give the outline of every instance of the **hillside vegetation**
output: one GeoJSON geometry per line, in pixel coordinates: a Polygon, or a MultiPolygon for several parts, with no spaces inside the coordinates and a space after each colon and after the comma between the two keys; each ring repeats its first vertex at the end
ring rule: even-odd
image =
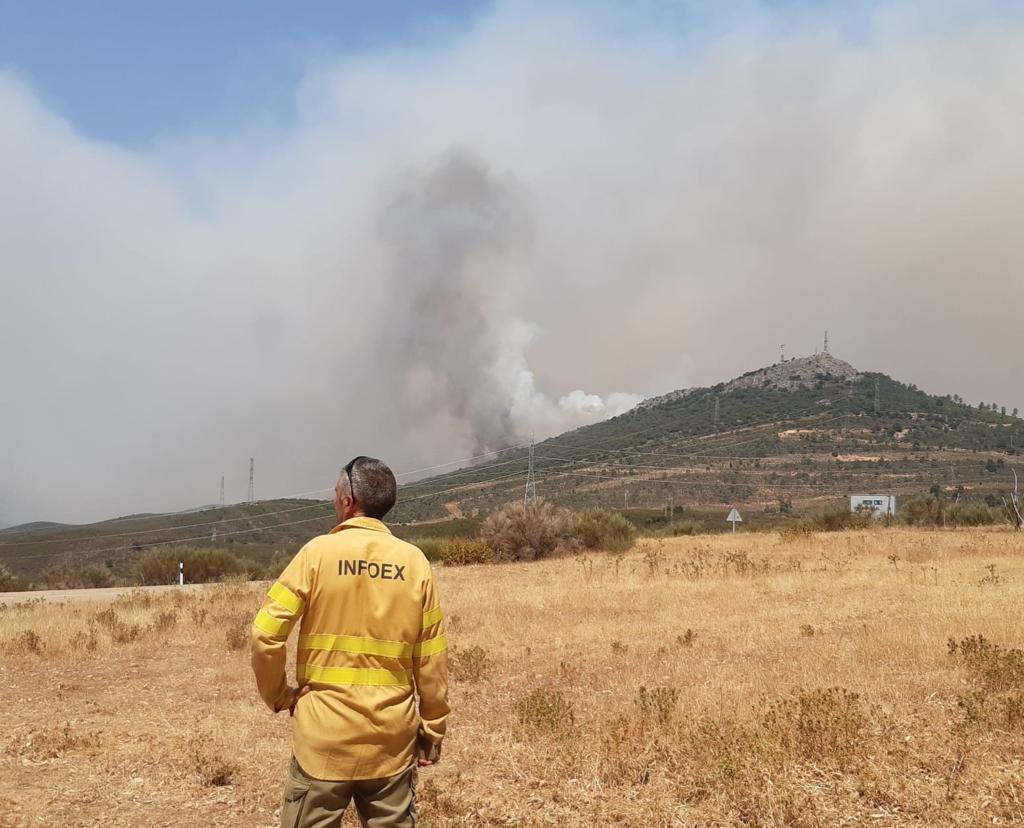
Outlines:
{"type": "MultiPolygon", "coordinates": [[[[535,447],[536,490],[551,504],[580,511],[599,507],[619,511],[643,531],[670,531],[672,526],[722,532],[729,507],[740,507],[744,530],[781,527],[822,513],[846,510],[850,493],[895,493],[900,509],[911,500],[930,502],[913,508],[920,522],[942,525],[988,523],[1002,509],[1013,483],[1012,468],[1024,443],[1024,420],[994,404],[969,405],[956,396],[937,397],[878,373],[861,372],[826,353],[773,365],[710,388],[687,389],[646,401],[624,415],[545,440],[535,447]]],[[[75,528],[53,524],[9,529],[0,534],[0,563],[17,577],[40,583],[65,583],[75,577],[87,584],[104,580],[99,568],[78,576],[87,566],[104,568],[114,580],[132,577],[144,552],[176,547],[221,549],[244,559],[239,568],[255,573],[333,525],[333,506],[327,501],[275,500],[175,515],[137,516],[75,528]]],[[[476,535],[484,519],[496,509],[523,498],[529,452],[523,447],[495,452],[475,465],[401,486],[398,505],[389,519],[399,534],[414,541],[476,535]]]]}

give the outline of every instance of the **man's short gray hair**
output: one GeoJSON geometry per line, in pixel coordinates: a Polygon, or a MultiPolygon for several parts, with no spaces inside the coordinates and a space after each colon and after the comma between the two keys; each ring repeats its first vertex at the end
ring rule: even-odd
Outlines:
{"type": "Polygon", "coordinates": [[[361,455],[346,465],[345,470],[349,479],[349,485],[352,496],[367,516],[381,520],[395,505],[397,494],[397,481],[392,471],[382,460],[361,455]]]}

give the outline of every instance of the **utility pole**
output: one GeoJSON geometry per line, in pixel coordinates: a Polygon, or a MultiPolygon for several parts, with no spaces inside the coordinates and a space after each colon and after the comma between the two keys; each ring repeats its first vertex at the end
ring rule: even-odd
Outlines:
{"type": "Polygon", "coordinates": [[[950,474],[950,485],[955,487],[955,473],[953,464],[950,464],[949,468],[950,474]]]}
{"type": "Polygon", "coordinates": [[[532,434],[529,449],[527,478],[524,496],[524,503],[528,504],[536,499],[536,485],[534,461],[534,440],[532,434]]]}
{"type": "Polygon", "coordinates": [[[784,344],[780,344],[780,362],[785,362],[785,357],[784,350],[785,346],[784,344]]]}
{"type": "Polygon", "coordinates": [[[251,506],[255,504],[254,477],[254,458],[250,458],[249,481],[247,504],[251,506]]]}
{"type": "Polygon", "coordinates": [[[220,508],[224,510],[225,504],[225,480],[224,476],[221,476],[220,481],[220,508]]]}
{"type": "Polygon", "coordinates": [[[826,329],[824,337],[824,354],[828,355],[829,351],[828,336],[828,332],[826,329]]]}

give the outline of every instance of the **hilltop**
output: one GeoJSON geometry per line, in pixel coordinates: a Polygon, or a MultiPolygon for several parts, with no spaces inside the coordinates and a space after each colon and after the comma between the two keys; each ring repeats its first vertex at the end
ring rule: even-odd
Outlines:
{"type": "MultiPolygon", "coordinates": [[[[819,353],[810,356],[795,358],[746,373],[728,382],[715,387],[718,393],[728,393],[743,389],[767,389],[794,392],[814,386],[823,381],[836,381],[853,384],[864,376],[850,364],[827,353],[819,353]]],[[[660,396],[649,398],[640,403],[638,408],[642,410],[676,402],[702,389],[682,389],[660,396]]]]}

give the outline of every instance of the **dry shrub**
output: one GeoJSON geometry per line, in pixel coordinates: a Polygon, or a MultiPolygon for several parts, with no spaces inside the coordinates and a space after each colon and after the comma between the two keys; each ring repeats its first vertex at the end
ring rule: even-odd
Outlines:
{"type": "Polygon", "coordinates": [[[116,598],[113,603],[116,607],[130,611],[137,610],[147,610],[151,608],[157,599],[155,595],[151,592],[140,588],[135,588],[116,598]]]}
{"type": "Polygon", "coordinates": [[[475,682],[484,678],[491,670],[492,662],[489,652],[478,645],[474,645],[465,649],[455,650],[451,652],[449,659],[449,670],[454,678],[468,682],[475,682]]]}
{"type": "Polygon", "coordinates": [[[862,708],[859,694],[839,687],[831,687],[797,692],[789,696],[770,702],[762,721],[762,727],[766,734],[775,739],[785,751],[806,759],[820,762],[843,761],[851,756],[860,746],[868,722],[862,708]]]}
{"type": "Polygon", "coordinates": [[[164,610],[159,613],[150,624],[150,630],[159,633],[164,633],[169,631],[175,627],[177,622],[177,613],[173,610],[164,610]]]}
{"type": "Polygon", "coordinates": [[[812,521],[806,519],[802,519],[791,523],[779,530],[780,540],[790,542],[797,541],[809,538],[815,533],[816,527],[812,521]]]}
{"type": "Polygon", "coordinates": [[[981,634],[962,639],[958,644],[954,639],[949,639],[947,647],[950,656],[958,660],[984,688],[994,691],[1004,691],[1024,688],[1024,650],[1016,648],[1006,648],[990,642],[981,634]]]}
{"type": "Polygon", "coordinates": [[[9,646],[13,652],[40,654],[43,650],[43,642],[41,636],[32,629],[25,629],[18,634],[13,640],[9,646]]]}
{"type": "Polygon", "coordinates": [[[561,691],[543,688],[537,688],[516,700],[513,705],[513,711],[519,724],[527,731],[533,734],[543,733],[548,734],[565,734],[572,729],[575,723],[575,715],[573,705],[561,691]]]}
{"type": "Polygon", "coordinates": [[[72,726],[71,722],[64,723],[31,731],[10,741],[4,750],[9,754],[27,759],[42,760],[56,759],[74,751],[87,750],[96,746],[99,742],[98,734],[72,726]]]}
{"type": "Polygon", "coordinates": [[[650,689],[641,685],[634,703],[640,717],[645,722],[652,721],[664,726],[669,723],[676,713],[679,696],[679,688],[669,687],[655,687],[650,689]]]}
{"type": "Polygon", "coordinates": [[[457,566],[490,563],[495,559],[491,549],[483,539],[457,539],[444,540],[440,543],[438,549],[438,558],[444,566],[457,566]]]}
{"type": "Polygon", "coordinates": [[[192,769],[204,786],[219,787],[231,785],[233,780],[239,769],[237,764],[225,747],[209,737],[202,737],[196,735],[189,740],[186,753],[192,769]]]}
{"type": "Polygon", "coordinates": [[[93,652],[97,650],[99,642],[97,629],[94,623],[90,623],[86,631],[79,631],[72,637],[70,642],[72,650],[79,650],[83,649],[89,652],[93,652]]]}
{"type": "Polygon", "coordinates": [[[253,616],[249,614],[235,615],[227,620],[225,632],[225,639],[229,650],[240,650],[249,645],[252,621],[253,616]]]}
{"type": "Polygon", "coordinates": [[[600,549],[613,552],[623,552],[633,547],[637,532],[636,527],[621,514],[605,509],[590,509],[573,515],[573,530],[575,536],[583,546],[589,549],[600,549]]]}
{"type": "Polygon", "coordinates": [[[113,642],[119,644],[131,643],[141,635],[142,629],[139,624],[127,622],[113,608],[109,608],[94,614],[94,620],[99,627],[106,630],[113,642]]]}
{"type": "Polygon", "coordinates": [[[963,666],[976,686],[969,691],[959,695],[957,705],[966,724],[983,724],[1017,730],[1024,726],[1024,651],[1017,648],[1005,648],[989,641],[981,634],[960,640],[948,639],[948,654],[963,666]]]}
{"type": "Polygon", "coordinates": [[[517,503],[509,505],[490,515],[483,523],[480,534],[492,551],[496,561],[528,561],[550,557],[561,547],[565,546],[572,533],[572,515],[568,512],[540,499],[527,503],[517,503]]]}

